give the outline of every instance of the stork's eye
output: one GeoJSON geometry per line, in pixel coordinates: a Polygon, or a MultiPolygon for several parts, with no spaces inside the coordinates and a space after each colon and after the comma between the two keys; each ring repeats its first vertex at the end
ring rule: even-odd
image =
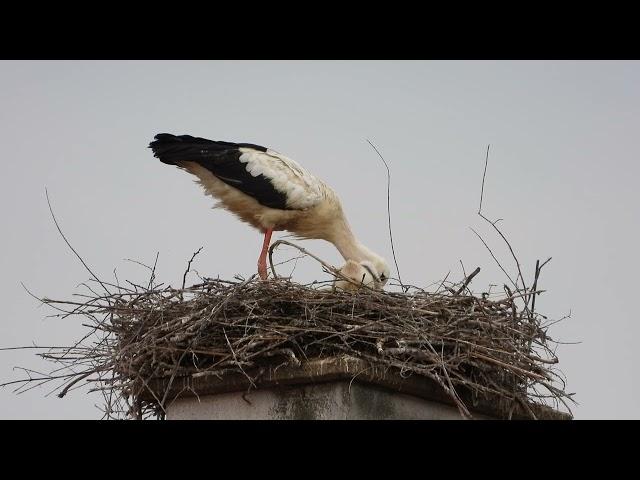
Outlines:
{"type": "Polygon", "coordinates": [[[385,282],[387,278],[383,272],[380,276],[380,280],[384,282],[384,280],[385,282]]]}

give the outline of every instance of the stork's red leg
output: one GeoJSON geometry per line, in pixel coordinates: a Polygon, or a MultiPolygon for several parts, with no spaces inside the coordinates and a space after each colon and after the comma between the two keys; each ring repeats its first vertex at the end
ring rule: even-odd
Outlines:
{"type": "Polygon", "coordinates": [[[274,229],[267,229],[265,232],[263,246],[258,262],[258,272],[261,279],[266,280],[267,278],[267,268],[266,259],[269,246],[273,230],[274,229]]]}

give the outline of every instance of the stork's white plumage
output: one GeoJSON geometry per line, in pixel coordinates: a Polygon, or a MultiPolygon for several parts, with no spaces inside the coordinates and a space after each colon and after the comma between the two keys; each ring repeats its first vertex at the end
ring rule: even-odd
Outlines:
{"type": "Polygon", "coordinates": [[[273,150],[255,144],[214,141],[187,135],[176,136],[164,133],[155,136],[155,140],[149,145],[155,156],[164,163],[179,166],[194,175],[207,193],[218,200],[218,205],[230,211],[242,220],[264,233],[263,247],[258,262],[258,272],[264,280],[267,276],[266,257],[272,232],[286,230],[303,239],[322,239],[334,244],[346,261],[351,260],[361,265],[374,279],[374,283],[379,289],[385,285],[389,277],[389,269],[385,260],[358,241],[350,227],[337,194],[325,183],[308,172],[296,162],[273,150]]]}

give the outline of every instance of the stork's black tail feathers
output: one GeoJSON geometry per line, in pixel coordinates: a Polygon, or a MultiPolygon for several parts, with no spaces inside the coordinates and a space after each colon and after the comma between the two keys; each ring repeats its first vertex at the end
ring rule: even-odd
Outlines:
{"type": "Polygon", "coordinates": [[[178,136],[166,133],[162,133],[154,136],[154,141],[149,144],[149,148],[153,150],[155,157],[159,158],[162,163],[174,165],[181,161],[193,161],[197,162],[204,157],[209,157],[216,152],[223,152],[233,150],[244,147],[251,148],[262,151],[267,151],[265,147],[247,143],[236,143],[220,141],[214,141],[198,137],[194,137],[189,135],[182,135],[178,136]]]}
{"type": "Polygon", "coordinates": [[[194,162],[207,170],[223,182],[237,189],[256,200],[266,207],[278,209],[290,209],[287,205],[287,195],[275,188],[271,180],[263,174],[255,176],[246,169],[247,164],[239,160],[243,153],[242,148],[246,148],[266,152],[266,148],[261,146],[247,143],[235,143],[219,141],[213,141],[187,135],[176,136],[171,134],[163,133],[155,136],[155,140],[148,145],[153,151],[155,157],[159,158],[163,163],[173,165],[181,165],[181,162],[194,162]]]}

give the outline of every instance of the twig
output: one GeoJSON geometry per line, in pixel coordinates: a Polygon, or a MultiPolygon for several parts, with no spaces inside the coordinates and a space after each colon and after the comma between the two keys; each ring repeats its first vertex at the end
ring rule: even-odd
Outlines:
{"type": "Polygon", "coordinates": [[[480,213],[482,209],[483,194],[484,190],[485,178],[487,169],[490,144],[487,147],[485,163],[483,174],[481,190],[480,201],[479,206],[478,213],[480,213]]]}
{"type": "Polygon", "coordinates": [[[237,358],[236,354],[230,342],[226,332],[224,328],[223,329],[223,333],[228,346],[233,356],[235,362],[238,367],[249,381],[251,386],[255,388],[255,384],[252,378],[245,372],[237,358]]]}
{"type": "Polygon", "coordinates": [[[151,289],[153,285],[153,282],[155,278],[155,273],[158,260],[159,256],[159,252],[157,252],[154,262],[153,268],[151,270],[150,278],[149,283],[147,289],[151,289]]]}
{"type": "Polygon", "coordinates": [[[517,289],[519,288],[518,287],[511,277],[502,266],[501,264],[495,256],[490,248],[484,240],[474,229],[470,227],[470,228],[473,232],[482,242],[490,253],[493,258],[503,272],[515,287],[517,289]]]}
{"type": "MultiPolygon", "coordinates": [[[[551,260],[551,256],[541,265],[539,264],[539,260],[536,261],[535,274],[535,276],[532,288],[533,292],[532,294],[532,298],[531,315],[533,315],[535,308],[536,293],[537,285],[538,280],[541,269],[551,260]]],[[[528,303],[528,298],[527,301],[528,303]]]]}
{"type": "Polygon", "coordinates": [[[188,262],[188,264],[187,268],[184,273],[183,278],[182,285],[182,289],[184,289],[186,281],[186,277],[190,269],[192,261],[194,260],[196,256],[200,253],[203,248],[204,247],[200,247],[196,252],[194,252],[191,258],[188,262]]]}
{"type": "Polygon", "coordinates": [[[518,276],[515,283],[509,276],[517,291],[519,287],[517,283],[518,279],[522,280],[523,290],[527,290],[522,273],[519,261],[510,243],[501,231],[496,225],[501,219],[499,219],[493,222],[484,215],[482,213],[482,207],[485,178],[487,169],[489,152],[490,145],[488,145],[487,149],[482,182],[481,192],[478,215],[492,226],[492,227],[502,238],[507,245],[516,264],[518,272],[518,276]]]}
{"type": "Polygon", "coordinates": [[[463,285],[455,292],[455,295],[459,295],[469,284],[472,280],[480,271],[480,267],[477,267],[464,281],[463,285]]]}
{"type": "Polygon", "coordinates": [[[62,231],[59,225],[52,208],[47,189],[45,188],[45,192],[49,208],[51,214],[57,229],[60,234],[68,246],[80,261],[88,272],[92,275],[95,280],[100,284],[108,295],[111,295],[111,293],[105,286],[103,282],[98,279],[98,278],[88,266],[86,263],[78,253],[72,246],[62,231]]]}
{"type": "Polygon", "coordinates": [[[395,252],[391,225],[390,202],[390,184],[391,180],[390,175],[390,170],[388,165],[384,158],[372,142],[367,139],[367,141],[370,145],[376,152],[383,162],[387,170],[387,203],[388,223],[388,227],[392,252],[396,269],[398,275],[398,279],[404,291],[406,291],[403,282],[402,282],[398,265],[395,252]]]}
{"type": "Polygon", "coordinates": [[[355,280],[344,275],[343,275],[341,271],[330,265],[306,249],[288,241],[279,239],[269,247],[269,260],[271,269],[274,279],[279,278],[275,270],[272,258],[273,251],[281,244],[287,245],[296,248],[303,254],[312,258],[321,264],[327,273],[329,273],[335,277],[345,280],[364,289],[374,290],[367,285],[363,285],[355,280]]]}

